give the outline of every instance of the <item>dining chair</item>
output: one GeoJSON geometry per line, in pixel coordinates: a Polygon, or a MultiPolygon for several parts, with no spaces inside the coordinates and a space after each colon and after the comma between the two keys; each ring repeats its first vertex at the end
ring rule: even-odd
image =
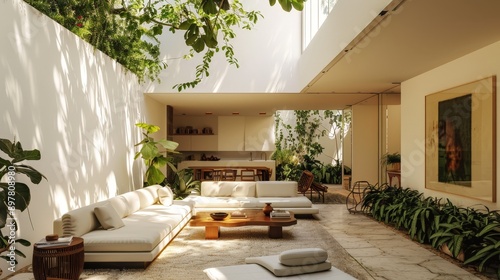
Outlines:
{"type": "Polygon", "coordinates": [[[237,170],[235,169],[226,169],[222,170],[222,180],[225,181],[234,181],[236,180],[237,170]]]}
{"type": "Polygon", "coordinates": [[[255,170],[251,169],[245,169],[241,170],[241,181],[255,181],[255,170]]]}

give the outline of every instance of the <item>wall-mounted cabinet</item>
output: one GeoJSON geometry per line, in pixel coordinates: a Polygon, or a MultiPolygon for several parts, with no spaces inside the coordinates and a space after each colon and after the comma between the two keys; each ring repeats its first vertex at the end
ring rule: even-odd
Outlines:
{"type": "Polygon", "coordinates": [[[218,136],[216,135],[198,135],[196,136],[191,136],[191,151],[217,151],[218,147],[218,136]]]}
{"type": "Polygon", "coordinates": [[[218,139],[218,151],[244,151],[244,143],[245,121],[245,117],[241,116],[219,116],[218,121],[218,132],[219,130],[218,139]]]}
{"type": "Polygon", "coordinates": [[[274,121],[274,117],[245,117],[245,151],[275,151],[274,121]]]}
{"type": "Polygon", "coordinates": [[[191,149],[191,136],[185,135],[175,135],[172,137],[172,141],[176,142],[179,144],[176,150],[179,151],[190,151],[191,149]]]}
{"type": "Polygon", "coordinates": [[[180,144],[176,150],[179,151],[217,151],[218,147],[218,139],[217,135],[173,135],[173,141],[180,144]]]}
{"type": "Polygon", "coordinates": [[[274,117],[226,116],[208,116],[204,117],[194,116],[174,116],[174,125],[175,131],[179,128],[191,127],[198,130],[198,134],[180,135],[174,133],[172,140],[179,143],[178,151],[202,151],[206,152],[215,151],[274,151],[275,147],[274,136],[274,117]],[[214,135],[206,135],[202,133],[204,127],[210,127],[214,135]]]}

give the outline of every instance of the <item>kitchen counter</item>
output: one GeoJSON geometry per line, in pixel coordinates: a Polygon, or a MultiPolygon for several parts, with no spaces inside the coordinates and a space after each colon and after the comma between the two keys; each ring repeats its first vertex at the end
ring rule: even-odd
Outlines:
{"type": "Polygon", "coordinates": [[[272,173],[270,178],[271,182],[275,180],[275,160],[252,160],[254,161],[246,160],[230,160],[208,161],[202,161],[194,160],[192,161],[183,161],[178,164],[178,169],[182,169],[194,167],[209,167],[226,168],[243,169],[246,167],[263,167],[271,169],[272,173]]]}

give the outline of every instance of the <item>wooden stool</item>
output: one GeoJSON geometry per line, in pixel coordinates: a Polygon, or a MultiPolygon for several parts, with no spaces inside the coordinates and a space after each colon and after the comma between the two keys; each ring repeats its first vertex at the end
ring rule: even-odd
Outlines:
{"type": "Polygon", "coordinates": [[[84,243],[82,238],[77,237],[73,237],[72,242],[68,245],[45,247],[40,247],[34,244],[32,264],[34,277],[37,280],[44,280],[52,278],[59,279],[71,279],[78,280],[83,271],[84,261],[84,243]]]}

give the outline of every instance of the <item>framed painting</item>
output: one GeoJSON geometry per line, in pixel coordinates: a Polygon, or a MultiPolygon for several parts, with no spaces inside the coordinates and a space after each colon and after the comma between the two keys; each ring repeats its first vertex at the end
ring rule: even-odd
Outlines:
{"type": "Polygon", "coordinates": [[[486,78],[429,95],[425,99],[425,131],[426,135],[425,172],[425,188],[491,202],[496,202],[496,76],[486,78]]]}

